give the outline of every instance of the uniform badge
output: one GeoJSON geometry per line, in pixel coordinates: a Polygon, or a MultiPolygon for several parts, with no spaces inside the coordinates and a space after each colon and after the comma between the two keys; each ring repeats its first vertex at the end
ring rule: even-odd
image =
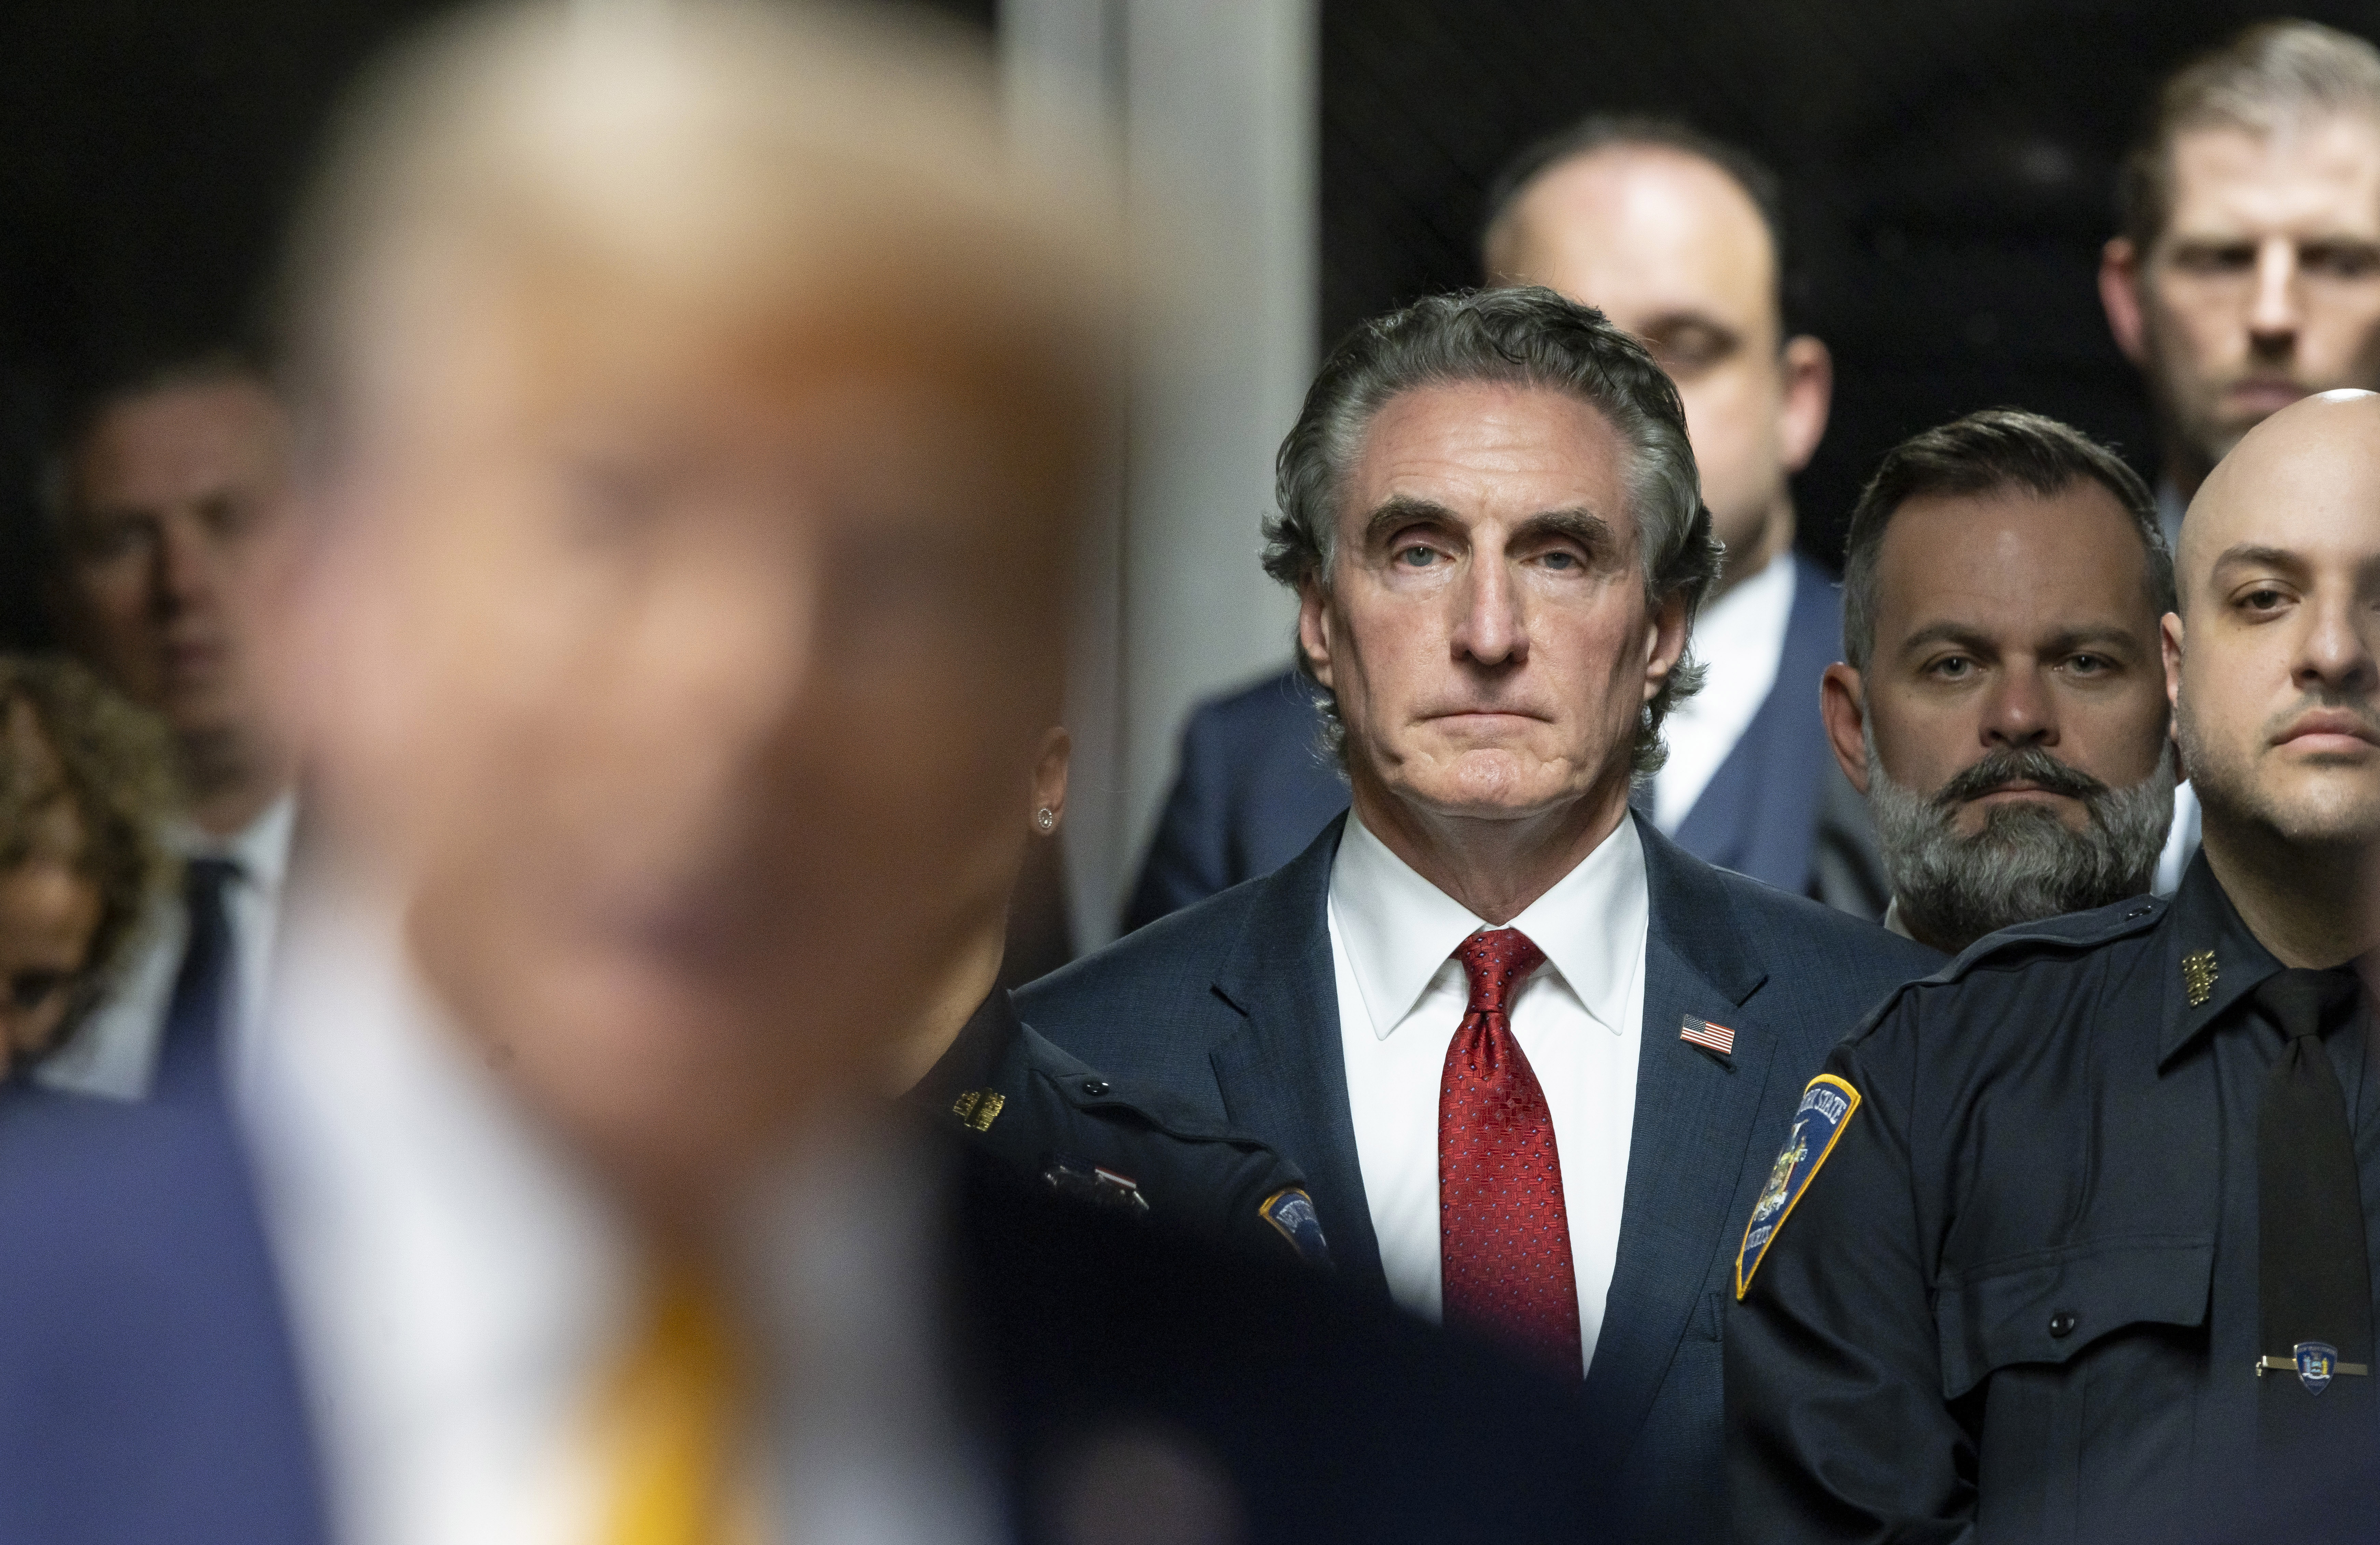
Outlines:
{"type": "Polygon", "coordinates": [[[951,1111],[962,1123],[978,1133],[987,1131],[1004,1107],[1004,1095],[990,1089],[963,1091],[953,1101],[951,1111]]]}
{"type": "Polygon", "coordinates": [[[1259,1206],[1259,1215],[1287,1240],[1302,1260],[1309,1266],[1329,1267],[1331,1263],[1329,1250],[1311,1196],[1303,1187],[1293,1186],[1276,1191],[1259,1206]]]}
{"type": "Polygon", "coordinates": [[[1103,1208],[1123,1211],[1135,1216],[1147,1214],[1151,1209],[1133,1178],[1098,1165],[1060,1154],[1050,1154],[1041,1178],[1060,1194],[1103,1208]]]}
{"type": "Polygon", "coordinates": [[[1831,1074],[1822,1074],[1809,1083],[1794,1113],[1792,1126],[1756,1203],[1740,1249],[1736,1271],[1736,1297],[1742,1299],[1770,1243],[1828,1155],[1862,1098],[1848,1082],[1831,1074]]]}
{"type": "Polygon", "coordinates": [[[2217,962],[2213,951],[2204,951],[2183,955],[2180,964],[2188,1004],[2192,1007],[2201,1006],[2210,999],[2217,976],[2217,962]]]}
{"type": "Polygon", "coordinates": [[[2296,1371],[2303,1386],[2312,1393],[2320,1393],[2331,1381],[2337,1369],[2338,1351],[2335,1345],[2326,1343],[2308,1341],[2296,1344],[2293,1351],[2296,1371]]]}

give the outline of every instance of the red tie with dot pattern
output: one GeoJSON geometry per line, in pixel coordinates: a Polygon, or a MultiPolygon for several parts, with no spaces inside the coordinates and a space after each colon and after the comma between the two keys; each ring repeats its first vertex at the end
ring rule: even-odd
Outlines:
{"type": "Polygon", "coordinates": [[[1476,932],[1455,951],[1469,979],[1469,1005],[1448,1052],[1441,1078],[1439,1125],[1444,1319],[1518,1343],[1573,1377],[1582,1376],[1582,1337],[1573,1266],[1556,1140],[1547,1099],[1512,1030],[1508,1007],[1512,993],[1545,957],[1532,941],[1514,929],[1476,932]]]}

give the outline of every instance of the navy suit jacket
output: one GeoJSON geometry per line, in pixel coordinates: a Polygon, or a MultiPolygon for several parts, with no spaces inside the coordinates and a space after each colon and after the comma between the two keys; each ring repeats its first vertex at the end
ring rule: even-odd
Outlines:
{"type": "MultiPolygon", "coordinates": [[[[1795,554],[1796,583],[1775,686],[1674,834],[1680,845],[1707,861],[1783,889],[1871,916],[1880,915],[1886,888],[1862,803],[1843,781],[1819,716],[1820,679],[1827,665],[1841,659],[1840,605],[1833,581],[1821,568],[1795,554]]],[[[1350,802],[1347,782],[1321,748],[1322,719],[1313,684],[1293,669],[1198,707],[1183,736],[1179,771],[1124,918],[1127,931],[1286,863],[1350,802]]]]}
{"type": "MultiPolygon", "coordinates": [[[[1576,1461],[1580,1408],[1574,1394],[1474,1347],[1352,1298],[1320,1273],[1219,1254],[1137,1222],[1064,1201],[971,1150],[952,1156],[958,1175],[941,1244],[956,1380],[1006,1486],[1011,1539],[1047,1539],[1083,1485],[1112,1505],[1135,1482],[1141,1506],[1165,1505],[1148,1490],[1149,1442],[1223,1483],[1256,1545],[1344,1538],[1433,1544],[1449,1539],[1574,1540],[1592,1497],[1576,1461]]],[[[0,1540],[16,1545],[323,1545],[332,1529],[298,1356],[241,1141],[220,1101],[117,1103],[0,1085],[0,1540]]]]}
{"type": "MultiPolygon", "coordinates": [[[[1833,1047],[1895,986],[1937,968],[1937,954],[1863,921],[1700,862],[1640,819],[1650,899],[1642,1050],[1617,1265],[1585,1389],[1594,1454],[1634,1537],[1722,1539],[1720,1320],[1733,1256],[1800,1093],[1833,1047]],[[1733,1028],[1733,1053],[1724,1059],[1679,1039],[1687,1016],[1733,1028]]],[[[1341,1275],[1381,1296],[1388,1289],[1361,1176],[1346,1087],[1326,896],[1342,822],[1335,821],[1289,866],[1149,926],[1024,990],[1017,1009],[1050,1039],[1114,1076],[1158,1083],[1278,1149],[1306,1174],[1341,1275]]]]}

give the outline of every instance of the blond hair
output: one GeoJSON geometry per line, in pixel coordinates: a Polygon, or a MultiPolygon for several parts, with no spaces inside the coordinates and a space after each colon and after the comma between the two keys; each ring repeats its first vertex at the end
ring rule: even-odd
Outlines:
{"type": "Polygon", "coordinates": [[[2184,132],[2230,127],[2262,137],[2306,117],[2351,113],[2370,119],[2380,135],[2380,50],[2363,39],[2308,20],[2284,19],[2252,24],[2221,46],[2192,60],[2164,83],[2124,160],[2118,185],[2120,230],[2144,255],[2161,235],[2173,211],[2173,144],[2184,132]]]}

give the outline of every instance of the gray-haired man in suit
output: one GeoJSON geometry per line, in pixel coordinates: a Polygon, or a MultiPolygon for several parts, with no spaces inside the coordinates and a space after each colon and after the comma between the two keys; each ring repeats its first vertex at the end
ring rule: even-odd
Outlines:
{"type": "Polygon", "coordinates": [[[1660,764],[1662,714],[1696,684],[1688,632],[1718,562],[1677,393],[1641,346],[1597,312],[1539,287],[1429,298],[1360,329],[1327,360],[1281,452],[1267,566],[1301,596],[1299,646],[1333,704],[1354,807],[1289,866],[1151,926],[1029,990],[1025,1013],[1054,1040],[1111,1070],[1156,1080],[1275,1144],[1304,1168],[1342,1272],[1415,1310],[1503,1340],[1585,1380],[1599,1451],[1630,1526],[1672,1538],[1721,1538],[1718,1303],[1738,1235],[1802,1084],[1875,1000],[1938,957],[1880,929],[1702,863],[1629,811],[1631,784],[1660,764]]]}

